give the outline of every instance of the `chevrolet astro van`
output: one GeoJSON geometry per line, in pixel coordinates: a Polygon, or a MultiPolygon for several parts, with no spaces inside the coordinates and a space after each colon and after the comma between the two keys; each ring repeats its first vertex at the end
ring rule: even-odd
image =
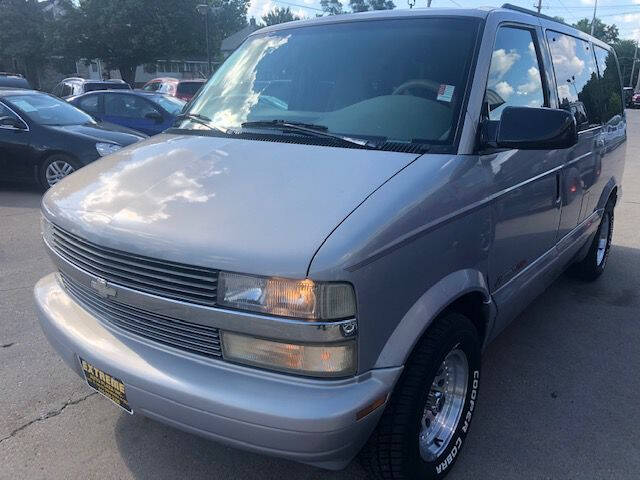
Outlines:
{"type": "Polygon", "coordinates": [[[552,19],[507,5],[497,9],[406,10],[332,16],[268,27],[253,33],[204,86],[172,129],[95,162],[62,180],[43,198],[43,239],[58,269],[35,285],[35,298],[43,330],[54,347],[79,377],[124,409],[236,447],[331,469],[344,468],[358,453],[371,478],[428,479],[445,477],[460,454],[475,413],[482,381],[480,356],[485,346],[566,268],[586,281],[599,277],[606,267],[625,156],[626,123],[618,65],[614,51],[606,44],[552,19]]]}

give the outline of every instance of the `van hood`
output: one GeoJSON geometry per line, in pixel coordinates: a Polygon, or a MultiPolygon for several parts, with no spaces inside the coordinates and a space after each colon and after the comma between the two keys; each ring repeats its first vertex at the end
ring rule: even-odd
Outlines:
{"type": "Polygon", "coordinates": [[[377,188],[397,172],[416,158],[416,154],[291,144],[218,137],[175,134],[162,134],[124,149],[87,166],[66,178],[48,192],[43,200],[43,210],[46,216],[61,227],[99,245],[170,261],[255,274],[304,277],[314,254],[334,228],[377,188]]]}

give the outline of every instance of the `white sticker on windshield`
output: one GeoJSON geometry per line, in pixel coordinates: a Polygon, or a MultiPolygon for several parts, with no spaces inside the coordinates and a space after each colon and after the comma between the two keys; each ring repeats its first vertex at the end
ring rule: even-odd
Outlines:
{"type": "Polygon", "coordinates": [[[451,102],[454,93],[455,87],[452,85],[441,84],[438,92],[437,99],[438,101],[451,102]]]}

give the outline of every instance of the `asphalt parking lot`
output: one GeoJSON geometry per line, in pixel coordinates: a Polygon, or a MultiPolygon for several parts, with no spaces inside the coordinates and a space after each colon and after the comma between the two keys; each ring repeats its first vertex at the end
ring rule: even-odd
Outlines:
{"type": "MultiPolygon", "coordinates": [[[[491,345],[485,355],[481,396],[473,427],[461,457],[450,475],[450,479],[636,479],[640,470],[640,268],[640,110],[629,111],[630,129],[623,198],[616,211],[614,242],[606,274],[594,284],[584,284],[562,276],[491,345]]],[[[361,479],[366,477],[356,461],[342,472],[331,472],[235,450],[137,416],[130,417],[91,390],[63,364],[46,341],[37,322],[31,291],[37,280],[54,269],[39,240],[39,192],[32,187],[0,185],[0,479],[75,479],[98,478],[137,479],[361,479]]]]}

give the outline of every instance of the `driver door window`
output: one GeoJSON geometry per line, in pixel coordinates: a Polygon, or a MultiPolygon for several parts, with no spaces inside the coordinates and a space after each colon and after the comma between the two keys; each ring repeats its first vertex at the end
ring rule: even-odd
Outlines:
{"type": "Polygon", "coordinates": [[[501,27],[497,33],[491,60],[491,64],[485,97],[485,113],[488,113],[489,120],[499,120],[503,111],[507,106],[528,107],[542,107],[546,105],[542,85],[540,67],[534,34],[531,30],[512,27],[501,27]]]}

